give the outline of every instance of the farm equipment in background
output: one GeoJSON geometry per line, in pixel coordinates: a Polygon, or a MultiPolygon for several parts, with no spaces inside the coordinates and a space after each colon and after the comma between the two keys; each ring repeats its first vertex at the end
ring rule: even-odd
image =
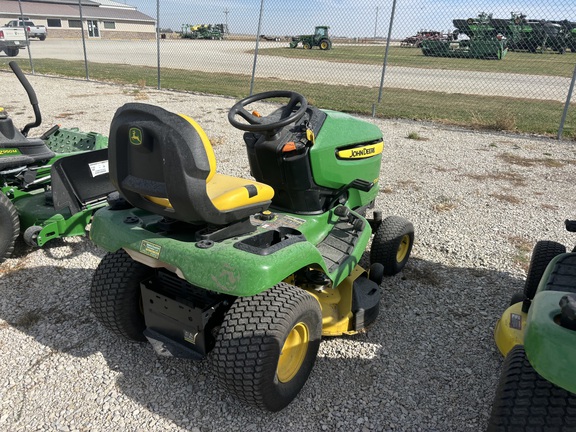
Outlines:
{"type": "Polygon", "coordinates": [[[53,239],[68,236],[85,235],[94,211],[106,204],[106,196],[115,189],[108,180],[107,140],[105,136],[91,132],[85,133],[75,129],[66,129],[55,126],[38,138],[28,138],[29,130],[40,125],[42,120],[35,92],[16,63],[10,62],[10,66],[26,90],[35,114],[35,121],[26,125],[21,131],[15,128],[11,119],[4,108],[0,108],[0,263],[12,254],[16,240],[22,231],[24,241],[29,245],[38,247],[53,239]]]}
{"type": "Polygon", "coordinates": [[[318,46],[322,50],[328,50],[332,49],[332,42],[329,36],[328,32],[329,26],[316,26],[314,35],[301,35],[292,37],[292,41],[289,43],[290,48],[296,48],[300,42],[304,49],[310,49],[313,47],[318,46]]]}
{"type": "Polygon", "coordinates": [[[420,48],[423,41],[428,40],[439,40],[446,41],[451,39],[451,35],[445,34],[440,31],[426,30],[421,30],[415,35],[406,38],[402,40],[400,46],[405,47],[409,47],[420,48]]]}
{"type": "Polygon", "coordinates": [[[222,40],[226,31],[226,24],[204,24],[192,25],[186,24],[182,26],[182,38],[191,39],[201,39],[218,40],[222,40]]]}
{"type": "Polygon", "coordinates": [[[491,24],[491,15],[482,13],[477,18],[459,19],[452,20],[456,29],[448,40],[424,40],[421,45],[424,56],[450,57],[477,58],[480,59],[503,59],[507,52],[506,38],[491,24]],[[467,36],[467,39],[458,39],[461,34],[467,36]]]}
{"type": "Polygon", "coordinates": [[[549,49],[562,54],[566,51],[570,30],[564,23],[570,23],[567,21],[561,22],[557,22],[542,20],[528,20],[524,14],[512,12],[510,19],[491,19],[492,24],[497,30],[501,34],[507,39],[508,48],[515,51],[520,50],[525,50],[531,52],[543,52],[549,49]]]}

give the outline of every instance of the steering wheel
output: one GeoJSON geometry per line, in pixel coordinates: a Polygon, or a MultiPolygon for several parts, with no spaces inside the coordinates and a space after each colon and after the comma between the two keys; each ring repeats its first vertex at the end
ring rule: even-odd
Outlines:
{"type": "Polygon", "coordinates": [[[232,126],[238,129],[251,132],[258,132],[273,131],[299,120],[306,112],[308,105],[307,101],[304,96],[296,92],[290,91],[284,91],[271,91],[255,94],[239,101],[229,110],[228,119],[232,126]],[[250,104],[259,101],[271,99],[274,98],[289,98],[289,103],[282,107],[282,111],[280,117],[277,121],[272,121],[270,116],[261,117],[253,113],[247,111],[245,107],[250,104]],[[248,124],[238,121],[236,115],[241,117],[248,122],[248,124]],[[293,112],[293,111],[299,103],[299,108],[293,112]]]}

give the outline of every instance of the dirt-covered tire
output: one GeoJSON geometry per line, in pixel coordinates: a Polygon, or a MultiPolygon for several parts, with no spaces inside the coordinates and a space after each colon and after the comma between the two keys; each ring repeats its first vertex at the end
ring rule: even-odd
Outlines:
{"type": "Polygon", "coordinates": [[[541,279],[548,265],[556,256],[566,252],[566,247],[558,242],[543,240],[545,241],[538,241],[534,247],[524,287],[524,295],[526,299],[531,300],[534,298],[541,279]]]}
{"type": "Polygon", "coordinates": [[[315,362],[321,338],[322,320],[319,304],[313,297],[301,289],[285,283],[281,283],[266,291],[251,297],[241,297],[235,300],[225,317],[213,351],[214,368],[219,382],[227,391],[243,401],[269,411],[279,411],[290,403],[298,394],[306,382],[315,362]]]}
{"type": "Polygon", "coordinates": [[[516,432],[533,431],[566,432],[576,430],[576,395],[569,392],[547,381],[534,370],[527,359],[523,346],[517,345],[508,354],[504,362],[491,413],[488,426],[488,432],[516,432]]]}
{"type": "Polygon", "coordinates": [[[145,327],[144,317],[142,312],[140,282],[146,279],[152,275],[152,269],[131,259],[123,249],[113,253],[106,254],[95,271],[92,281],[90,296],[90,302],[92,311],[98,320],[108,329],[114,333],[130,340],[139,341],[145,341],[146,339],[143,334],[145,327]]]}
{"type": "Polygon", "coordinates": [[[4,261],[6,258],[10,257],[14,249],[15,243],[20,231],[20,225],[17,210],[10,200],[4,193],[0,192],[0,263],[4,261]]]}
{"type": "Polygon", "coordinates": [[[406,264],[409,258],[412,248],[414,240],[414,228],[411,222],[404,218],[397,216],[390,216],[385,218],[375,232],[370,253],[370,264],[379,263],[384,266],[384,275],[391,276],[400,272],[406,264]]]}

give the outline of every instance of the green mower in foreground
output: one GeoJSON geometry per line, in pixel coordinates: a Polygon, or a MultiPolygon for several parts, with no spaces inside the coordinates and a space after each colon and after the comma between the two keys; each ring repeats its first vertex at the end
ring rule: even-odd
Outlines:
{"type": "Polygon", "coordinates": [[[112,332],[135,341],[149,341],[159,355],[212,360],[215,375],[226,390],[242,400],[266,410],[277,411],[289,404],[303,387],[313,367],[322,336],[350,335],[360,332],[378,317],[382,277],[400,272],[410,256],[415,233],[411,222],[395,215],[382,219],[380,211],[367,218],[377,196],[383,144],[381,131],[376,126],[344,114],[310,107],[303,95],[288,91],[273,91],[250,96],[231,107],[228,117],[234,127],[243,130],[253,181],[216,173],[216,160],[207,135],[193,119],[148,104],[131,103],[119,108],[112,122],[109,137],[110,179],[120,193],[109,196],[109,206],[95,213],[90,234],[93,241],[108,252],[95,271],[91,289],[91,307],[98,320],[112,332]],[[254,102],[285,97],[289,102],[266,116],[246,108],[254,102]],[[373,233],[369,270],[358,265],[373,233]]]}
{"type": "Polygon", "coordinates": [[[9,62],[10,66],[27,92],[35,114],[35,121],[26,125],[21,131],[16,129],[6,110],[0,106],[0,263],[12,254],[16,240],[22,231],[24,241],[29,245],[38,247],[53,239],[68,236],[85,235],[85,230],[95,210],[106,204],[106,196],[114,190],[108,179],[107,150],[107,138],[99,134],[80,132],[77,128],[66,129],[55,126],[38,138],[28,138],[29,129],[41,125],[41,117],[36,94],[16,62],[9,62]]]}
{"type": "MultiPolygon", "coordinates": [[[[534,248],[524,290],[513,297],[511,305],[504,313],[495,328],[495,340],[500,351],[506,357],[495,398],[488,431],[558,431],[566,432],[576,430],[576,247],[568,254],[564,245],[553,241],[539,241],[534,248]]],[[[568,231],[576,232],[576,221],[565,221],[568,231]]]]}

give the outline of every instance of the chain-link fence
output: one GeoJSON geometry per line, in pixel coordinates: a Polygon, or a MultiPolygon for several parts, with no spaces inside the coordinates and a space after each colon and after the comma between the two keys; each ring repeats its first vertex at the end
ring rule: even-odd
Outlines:
{"type": "Polygon", "coordinates": [[[28,52],[30,66],[35,73],[66,71],[95,80],[113,80],[141,85],[227,95],[238,97],[270,89],[288,88],[303,93],[315,104],[322,107],[381,116],[430,120],[473,127],[561,135],[576,138],[576,114],[570,107],[570,91],[576,71],[576,7],[572,0],[556,0],[540,3],[523,0],[514,4],[504,1],[454,2],[351,0],[321,0],[281,2],[254,0],[240,2],[179,0],[133,1],[137,11],[123,3],[114,3],[117,12],[106,10],[114,2],[104,1],[96,8],[79,2],[67,1],[69,8],[75,8],[83,31],[58,37],[55,19],[45,19],[26,2],[14,1],[22,10],[20,16],[43,22],[49,27],[46,41],[31,40],[28,52]]]}

